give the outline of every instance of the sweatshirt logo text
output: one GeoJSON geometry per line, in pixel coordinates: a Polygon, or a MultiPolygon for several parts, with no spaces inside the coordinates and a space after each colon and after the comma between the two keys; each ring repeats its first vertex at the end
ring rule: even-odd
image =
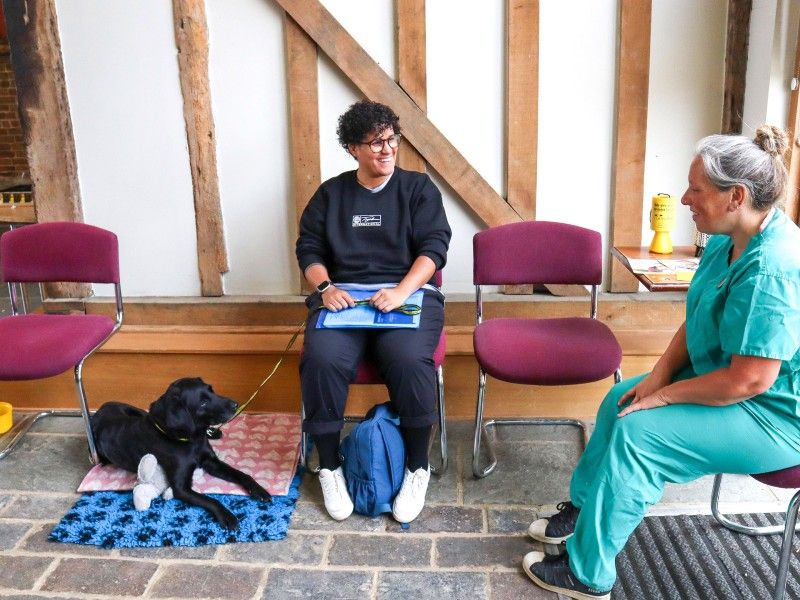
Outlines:
{"type": "Polygon", "coordinates": [[[381,215],[354,215],[352,221],[352,227],[381,227],[381,215]]]}

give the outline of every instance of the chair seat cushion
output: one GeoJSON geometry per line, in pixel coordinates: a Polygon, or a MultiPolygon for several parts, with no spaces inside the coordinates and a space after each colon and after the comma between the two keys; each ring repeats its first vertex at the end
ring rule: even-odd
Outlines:
{"type": "Polygon", "coordinates": [[[800,465],[786,469],[760,474],[751,475],[753,478],[767,485],[784,488],[800,488],[800,465]]]}
{"type": "MultiPolygon", "coordinates": [[[[382,384],[383,380],[379,374],[376,366],[373,361],[366,359],[361,361],[358,367],[354,383],[359,384],[382,384]]],[[[443,330],[433,355],[434,364],[437,369],[441,366],[445,358],[446,344],[446,336],[443,330]]]]}
{"type": "Polygon", "coordinates": [[[559,385],[583,383],[597,381],[613,374],[620,364],[622,355],[621,349],[613,334],[604,323],[588,318],[522,319],[498,318],[483,322],[476,327],[473,340],[476,359],[486,372],[493,377],[508,382],[539,385],[559,385]]]}
{"type": "Polygon", "coordinates": [[[0,380],[23,380],[43,378],[57,375],[73,367],[112,331],[115,323],[114,319],[101,315],[55,315],[32,314],[11,316],[0,319],[0,380]]]}

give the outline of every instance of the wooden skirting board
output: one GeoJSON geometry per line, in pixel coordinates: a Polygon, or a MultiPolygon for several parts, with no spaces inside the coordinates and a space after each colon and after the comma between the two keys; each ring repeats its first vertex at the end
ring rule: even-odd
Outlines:
{"type": "MultiPolygon", "coordinates": [[[[306,310],[296,298],[283,301],[158,302],[129,300],[126,304],[126,325],[84,366],[84,380],[92,409],[109,400],[124,401],[145,408],[160,395],[169,382],[180,377],[199,376],[212,384],[217,391],[242,402],[248,398],[276,362],[306,310]],[[242,325],[245,318],[251,323],[281,323],[269,325],[242,325]]],[[[623,375],[630,376],[650,369],[683,319],[683,302],[680,296],[662,301],[640,301],[641,295],[600,301],[600,318],[612,328],[624,350],[623,375]]],[[[509,384],[488,378],[486,416],[558,416],[591,417],[613,380],[577,386],[541,387],[509,384]]],[[[471,301],[447,301],[447,354],[444,366],[447,414],[451,419],[474,419],[477,388],[477,364],[472,353],[474,307],[471,301]]],[[[0,400],[11,402],[17,410],[77,407],[77,402],[71,372],[51,379],[26,382],[0,382],[0,400]]],[[[299,411],[298,351],[302,346],[302,335],[272,379],[249,408],[254,411],[299,411]]],[[[583,299],[549,299],[545,301],[491,301],[485,305],[485,316],[527,316],[550,317],[585,315],[586,303],[583,299]]],[[[388,396],[384,386],[353,386],[347,411],[357,415],[388,396]]],[[[86,302],[86,312],[103,313],[111,310],[108,301],[86,302]]]]}

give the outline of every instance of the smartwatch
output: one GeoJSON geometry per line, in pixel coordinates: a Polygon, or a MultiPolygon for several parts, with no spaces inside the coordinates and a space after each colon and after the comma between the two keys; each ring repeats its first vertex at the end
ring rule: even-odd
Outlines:
{"type": "Polygon", "coordinates": [[[316,287],[316,290],[320,293],[322,293],[328,289],[332,284],[330,280],[325,280],[316,287]]]}

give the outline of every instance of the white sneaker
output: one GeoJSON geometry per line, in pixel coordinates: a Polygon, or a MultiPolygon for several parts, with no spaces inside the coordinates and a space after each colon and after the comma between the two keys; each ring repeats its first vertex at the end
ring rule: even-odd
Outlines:
{"type": "Polygon", "coordinates": [[[406,469],[402,485],[400,490],[394,500],[392,510],[393,517],[400,523],[408,523],[417,518],[424,506],[427,489],[430,478],[430,466],[426,469],[418,469],[412,473],[410,470],[406,469]]]}
{"type": "Polygon", "coordinates": [[[328,469],[321,469],[318,475],[323,494],[325,507],[329,515],[335,520],[340,521],[345,519],[351,515],[354,507],[346,486],[346,481],[341,466],[332,471],[328,469]]]}

